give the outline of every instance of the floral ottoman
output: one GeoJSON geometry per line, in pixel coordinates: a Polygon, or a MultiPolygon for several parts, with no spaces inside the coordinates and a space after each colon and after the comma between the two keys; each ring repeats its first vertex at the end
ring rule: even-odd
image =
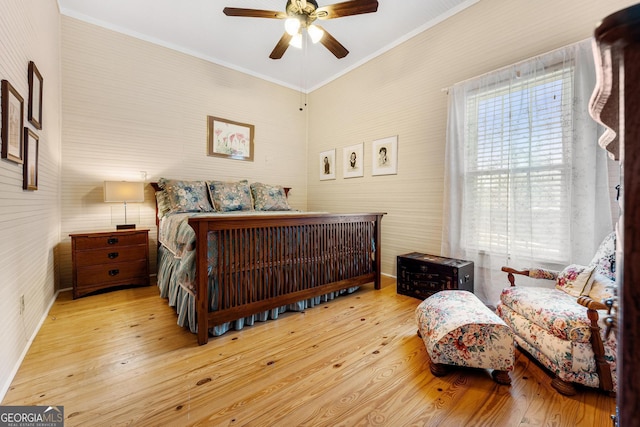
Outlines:
{"type": "Polygon", "coordinates": [[[419,336],[423,339],[431,362],[430,367],[432,373],[437,376],[445,375],[451,365],[456,366],[491,369],[493,378],[497,383],[509,385],[511,380],[508,374],[514,367],[514,337],[512,331],[505,322],[487,307],[472,292],[457,290],[444,290],[431,296],[418,305],[415,312],[419,336]]]}

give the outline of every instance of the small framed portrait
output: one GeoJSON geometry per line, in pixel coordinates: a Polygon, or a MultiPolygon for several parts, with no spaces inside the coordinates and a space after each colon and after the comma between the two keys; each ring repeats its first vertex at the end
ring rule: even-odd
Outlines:
{"type": "Polygon", "coordinates": [[[33,191],[38,189],[38,162],[39,138],[33,131],[26,127],[25,126],[24,132],[25,156],[23,166],[23,189],[33,191]]]}
{"type": "Polygon", "coordinates": [[[254,125],[237,122],[212,116],[208,116],[208,155],[246,161],[253,161],[254,151],[254,125]]]}
{"type": "Polygon", "coordinates": [[[2,80],[1,84],[2,108],[2,131],[1,135],[2,141],[1,157],[19,164],[23,164],[23,126],[24,100],[20,95],[7,80],[2,80]]]}
{"type": "Polygon", "coordinates": [[[320,180],[331,180],[336,178],[335,169],[335,157],[336,149],[321,152],[319,156],[319,167],[320,175],[319,173],[320,180]]]}
{"type": "Polygon", "coordinates": [[[375,140],[372,142],[372,175],[384,175],[397,174],[397,164],[398,140],[397,135],[375,140]]]}
{"type": "Polygon", "coordinates": [[[28,70],[29,96],[28,99],[28,121],[37,129],[42,129],[42,110],[43,88],[43,78],[33,61],[29,61],[28,70]]]}
{"type": "Polygon", "coordinates": [[[343,148],[343,178],[363,177],[364,175],[363,143],[359,143],[343,148]]]}

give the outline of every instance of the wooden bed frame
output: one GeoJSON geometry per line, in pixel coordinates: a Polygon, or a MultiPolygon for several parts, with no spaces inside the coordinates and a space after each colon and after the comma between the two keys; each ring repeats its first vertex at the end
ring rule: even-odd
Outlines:
{"type": "Polygon", "coordinates": [[[190,217],[189,222],[196,234],[196,279],[197,283],[196,300],[196,311],[198,327],[198,343],[202,345],[208,342],[208,328],[264,311],[329,293],[373,282],[375,289],[380,289],[381,231],[381,213],[363,214],[308,214],[261,217],[255,216],[220,218],[190,217]],[[200,272],[207,272],[208,232],[217,232],[218,254],[225,253],[228,257],[229,269],[218,268],[215,279],[218,283],[215,310],[209,312],[208,275],[200,272]],[[252,247],[259,246],[270,250],[252,251],[236,243],[239,239],[248,243],[252,247]],[[285,247],[285,236],[295,236],[297,244],[285,247]],[[256,258],[256,254],[266,254],[267,259],[256,258]]]}
{"type": "MultiPolygon", "coordinates": [[[[235,217],[193,217],[188,220],[196,235],[196,282],[195,303],[198,331],[198,343],[202,345],[208,342],[209,328],[258,313],[329,293],[373,282],[375,289],[380,289],[381,243],[381,220],[384,213],[340,214],[319,213],[289,214],[262,216],[258,214],[235,217]],[[212,271],[216,295],[209,295],[208,235],[216,232],[218,266],[227,266],[212,271]],[[212,296],[217,306],[208,310],[212,296]],[[285,242],[296,242],[290,246],[285,242]]],[[[154,189],[159,190],[156,184],[152,183],[154,189]]]]}

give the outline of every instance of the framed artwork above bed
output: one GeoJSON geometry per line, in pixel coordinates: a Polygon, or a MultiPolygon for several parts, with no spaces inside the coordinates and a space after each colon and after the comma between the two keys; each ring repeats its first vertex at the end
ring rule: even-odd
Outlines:
{"type": "Polygon", "coordinates": [[[208,144],[207,142],[209,156],[221,157],[239,160],[253,161],[254,151],[254,125],[242,123],[212,116],[207,116],[208,128],[208,144]]]}

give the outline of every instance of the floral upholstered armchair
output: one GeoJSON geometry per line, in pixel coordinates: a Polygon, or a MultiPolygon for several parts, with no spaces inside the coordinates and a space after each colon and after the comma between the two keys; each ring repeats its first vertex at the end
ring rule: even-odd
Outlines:
{"type": "Polygon", "coordinates": [[[611,233],[602,242],[596,254],[588,266],[570,265],[561,272],[540,269],[516,270],[509,267],[501,268],[507,273],[511,286],[502,291],[496,313],[513,329],[516,343],[555,375],[551,385],[559,392],[566,395],[576,394],[576,390],[573,383],[598,388],[610,393],[615,392],[617,383],[616,368],[616,353],[617,341],[614,333],[607,333],[605,318],[610,310],[615,292],[615,233],[611,233]],[[555,287],[515,287],[514,273],[538,279],[555,280],[555,287]]]}

